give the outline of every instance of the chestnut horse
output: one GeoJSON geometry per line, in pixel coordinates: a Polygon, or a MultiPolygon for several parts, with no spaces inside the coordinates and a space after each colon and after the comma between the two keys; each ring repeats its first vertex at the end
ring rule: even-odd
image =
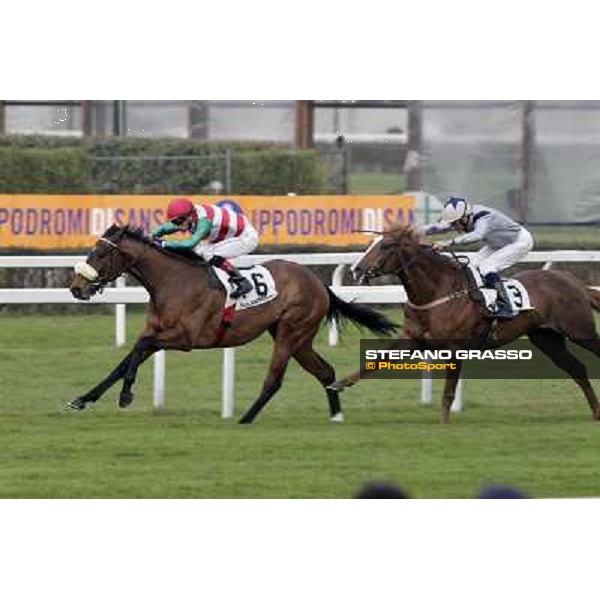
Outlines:
{"type": "Polygon", "coordinates": [[[276,260],[264,263],[276,283],[278,294],[271,302],[236,312],[229,328],[224,329],[222,318],[226,292],[214,279],[209,266],[200,257],[161,249],[141,231],[113,225],[100,238],[84,263],[77,268],[70,292],[78,299],[87,300],[122,273],[129,273],[141,283],[150,295],[146,324],[133,349],[108,376],[92,389],[69,403],[70,408],[83,410],[88,403],[95,402],[118,380],[124,379],[118,405],[123,408],[133,401],[132,389],[138,367],[157,350],[190,350],[244,345],[268,330],[275,341],[269,370],[260,394],[242,418],[240,423],[250,423],[280,387],[289,361],[292,357],[321,383],[326,390],[332,421],[342,421],[343,417],[337,391],[326,389],[336,379],[333,367],[313,349],[313,340],[323,319],[348,320],[377,334],[392,334],[397,327],[383,315],[365,306],[348,303],[338,297],[308,268],[291,262],[276,260]]]}
{"type": "MultiPolygon", "coordinates": [[[[398,338],[413,341],[416,347],[423,343],[431,344],[433,340],[456,340],[457,347],[464,343],[458,340],[478,340],[484,345],[500,346],[525,335],[559,367],[570,375],[580,387],[588,402],[594,419],[600,419],[600,405],[588,378],[586,367],[566,347],[566,338],[600,357],[600,339],[596,331],[592,309],[600,311],[600,293],[586,286],[571,273],[557,270],[529,270],[521,272],[514,277],[522,282],[529,293],[534,310],[523,312],[511,319],[493,321],[483,315],[480,307],[471,297],[473,291],[466,270],[458,260],[434,252],[430,245],[423,244],[421,235],[413,226],[399,225],[382,234],[352,268],[354,276],[364,282],[379,275],[393,274],[398,276],[405,288],[408,299],[403,330],[398,338]]],[[[442,398],[441,422],[448,423],[462,364],[457,360],[457,370],[446,370],[446,380],[442,398]]],[[[359,371],[331,385],[330,389],[340,391],[369,375],[369,371],[359,371]]]]}

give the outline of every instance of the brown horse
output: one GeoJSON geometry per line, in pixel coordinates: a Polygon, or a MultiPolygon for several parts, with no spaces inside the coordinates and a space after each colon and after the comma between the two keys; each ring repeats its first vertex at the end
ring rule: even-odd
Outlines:
{"type": "MultiPolygon", "coordinates": [[[[592,309],[600,311],[600,293],[587,287],[569,272],[544,270],[526,270],[515,276],[528,290],[534,310],[523,312],[510,320],[492,321],[483,315],[479,305],[471,298],[473,291],[466,270],[460,262],[433,251],[431,246],[423,244],[420,233],[411,226],[400,225],[384,233],[379,241],[373,243],[353,269],[354,276],[364,281],[383,274],[396,274],[404,285],[408,298],[404,327],[399,339],[413,341],[415,346],[437,340],[473,340],[488,341],[497,347],[525,335],[559,367],[569,374],[581,388],[596,419],[600,419],[600,405],[588,378],[586,367],[566,347],[566,337],[600,357],[600,340],[596,331],[592,309]]],[[[459,360],[457,370],[447,370],[442,400],[441,421],[447,424],[460,373],[461,364],[459,360]]],[[[363,377],[368,376],[369,371],[358,371],[329,387],[339,391],[354,384],[363,377]]]]}
{"type": "Polygon", "coordinates": [[[275,342],[269,370],[260,394],[242,418],[240,423],[250,423],[280,387],[291,356],[321,383],[326,390],[332,421],[342,421],[343,417],[337,391],[326,388],[336,379],[333,367],[313,349],[313,340],[323,319],[346,319],[379,335],[392,333],[397,327],[382,315],[368,307],[348,303],[339,298],[307,268],[298,264],[280,260],[265,263],[276,284],[278,294],[271,302],[237,312],[227,329],[223,329],[224,288],[214,279],[210,266],[194,255],[184,255],[161,249],[140,231],[113,225],[101,237],[72,281],[71,292],[76,298],[86,300],[124,272],[131,274],[143,285],[150,295],[146,324],[133,349],[108,376],[92,389],[69,403],[70,408],[81,410],[89,403],[95,401],[118,380],[123,379],[123,386],[119,399],[119,406],[124,408],[133,401],[132,389],[138,367],[157,350],[190,350],[244,345],[268,330],[275,342]]]}

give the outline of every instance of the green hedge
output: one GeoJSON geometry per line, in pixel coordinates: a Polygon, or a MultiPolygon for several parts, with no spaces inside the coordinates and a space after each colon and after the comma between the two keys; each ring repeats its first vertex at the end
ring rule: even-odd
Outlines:
{"type": "Polygon", "coordinates": [[[326,170],[315,151],[309,150],[268,150],[264,151],[238,153],[234,155],[232,167],[232,179],[234,187],[241,194],[282,194],[293,193],[300,194],[323,193],[326,183],[326,170]]]}
{"type": "Polygon", "coordinates": [[[73,136],[55,136],[33,135],[5,135],[0,137],[0,148],[4,147],[17,148],[34,148],[43,149],[66,148],[76,148],[83,147],[86,143],[86,139],[81,137],[73,136]]]}
{"type": "Polygon", "coordinates": [[[292,150],[280,144],[249,142],[213,142],[171,139],[115,138],[96,140],[42,136],[0,136],[0,193],[30,192],[50,193],[206,193],[212,181],[226,182],[226,150],[231,153],[231,194],[313,194],[324,193],[326,189],[326,167],[315,150],[292,150]]]}
{"type": "Polygon", "coordinates": [[[90,180],[89,175],[91,163],[86,153],[80,149],[68,148],[60,148],[51,150],[30,148],[16,150],[0,146],[0,192],[7,193],[55,193],[59,191],[66,193],[87,193],[90,189],[90,180]]]}
{"type": "Polygon", "coordinates": [[[262,142],[235,142],[209,141],[189,139],[159,138],[119,138],[114,137],[89,141],[87,146],[92,154],[103,157],[110,156],[208,156],[218,154],[230,149],[235,152],[256,151],[276,148],[283,149],[288,148],[281,144],[262,142]]]}
{"type": "Polygon", "coordinates": [[[87,138],[79,136],[14,135],[0,136],[0,147],[52,149],[57,148],[85,148],[93,154],[100,156],[113,156],[154,154],[177,155],[202,154],[213,151],[221,151],[228,148],[236,150],[263,150],[271,148],[289,148],[286,144],[275,142],[249,141],[213,141],[193,139],[169,138],[147,138],[125,137],[87,138]]]}

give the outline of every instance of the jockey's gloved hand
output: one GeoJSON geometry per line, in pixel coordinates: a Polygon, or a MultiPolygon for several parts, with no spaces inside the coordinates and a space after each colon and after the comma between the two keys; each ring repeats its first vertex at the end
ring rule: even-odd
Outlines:
{"type": "Polygon", "coordinates": [[[438,241],[433,244],[432,249],[435,251],[442,251],[449,247],[452,243],[451,240],[446,240],[444,241],[438,241]]]}
{"type": "Polygon", "coordinates": [[[164,240],[154,237],[153,240],[152,240],[155,245],[160,248],[164,248],[164,244],[165,244],[164,240]]]}

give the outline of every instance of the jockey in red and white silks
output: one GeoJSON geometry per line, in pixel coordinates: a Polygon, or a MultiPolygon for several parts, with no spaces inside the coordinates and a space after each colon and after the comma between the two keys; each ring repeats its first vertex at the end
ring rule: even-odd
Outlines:
{"type": "Polygon", "coordinates": [[[258,246],[258,234],[245,215],[237,212],[230,208],[206,204],[195,205],[198,220],[206,219],[211,225],[209,232],[204,239],[209,243],[196,245],[194,251],[209,262],[215,255],[224,258],[235,258],[252,252],[258,246]]]}
{"type": "Polygon", "coordinates": [[[186,248],[194,251],[212,265],[221,269],[227,273],[236,289],[230,294],[234,300],[254,289],[252,285],[229,260],[252,252],[258,245],[258,234],[246,216],[228,207],[209,204],[194,204],[186,198],[179,198],[170,202],[167,211],[167,222],[156,228],[152,233],[153,237],[159,237],[177,231],[187,232],[191,234],[189,238],[182,240],[165,240],[160,242],[163,247],[177,249],[186,248]]]}

